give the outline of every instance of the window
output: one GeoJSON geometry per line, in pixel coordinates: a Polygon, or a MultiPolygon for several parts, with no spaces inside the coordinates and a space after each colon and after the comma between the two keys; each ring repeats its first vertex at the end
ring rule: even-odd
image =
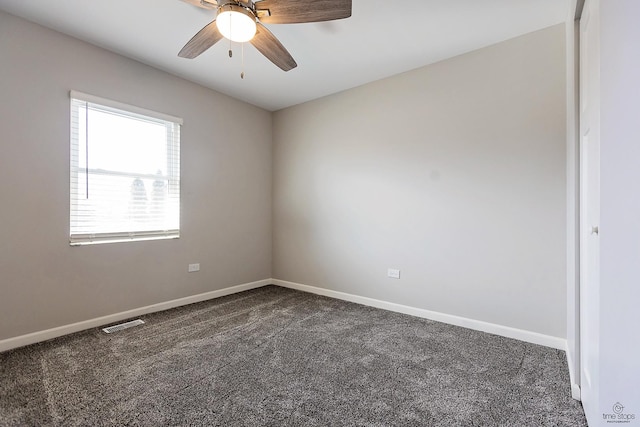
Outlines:
{"type": "Polygon", "coordinates": [[[70,167],[70,245],[139,240],[179,238],[180,186],[180,131],[181,119],[72,91],[71,96],[70,167]]]}

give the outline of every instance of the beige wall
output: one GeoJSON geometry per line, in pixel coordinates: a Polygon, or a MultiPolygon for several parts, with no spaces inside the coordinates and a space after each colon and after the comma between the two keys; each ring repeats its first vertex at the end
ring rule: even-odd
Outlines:
{"type": "Polygon", "coordinates": [[[139,63],[0,12],[0,201],[0,340],[182,297],[271,277],[271,117],[270,113],[139,63]],[[69,89],[77,90],[183,118],[181,171],[182,179],[181,238],[176,240],[70,247],[68,243],[69,213],[69,89]],[[201,272],[187,274],[187,263],[201,263],[201,272]],[[229,126],[239,116],[252,126],[229,126]]]}
{"type": "Polygon", "coordinates": [[[281,111],[274,114],[274,181],[273,272],[275,278],[479,320],[562,338],[566,337],[565,234],[565,88],[564,25],[559,25],[429,66],[281,111]],[[386,278],[388,267],[401,269],[401,280],[386,278]]]}
{"type": "Polygon", "coordinates": [[[557,26],[430,66],[276,113],[270,113],[131,60],[0,12],[0,123],[2,127],[0,167],[0,340],[187,296],[272,277],[552,335],[565,338],[564,238],[565,225],[564,27],[557,26]],[[182,130],[182,232],[179,240],[73,247],[68,246],[69,89],[77,90],[185,118],[182,130]],[[401,280],[387,279],[386,268],[402,269],[401,280]],[[200,262],[201,272],[187,274],[187,263],[200,262]],[[228,126],[240,116],[253,126],[228,126]]]}

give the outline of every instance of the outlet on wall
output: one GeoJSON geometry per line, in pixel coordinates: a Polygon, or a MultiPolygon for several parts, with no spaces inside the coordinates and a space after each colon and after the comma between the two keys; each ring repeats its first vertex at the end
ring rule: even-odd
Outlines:
{"type": "Polygon", "coordinates": [[[188,272],[196,272],[200,270],[200,265],[199,263],[195,263],[193,264],[189,264],[188,267],[188,272]]]}
{"type": "Polygon", "coordinates": [[[398,269],[393,269],[389,268],[387,274],[387,276],[391,278],[400,279],[400,270],[398,269]]]}

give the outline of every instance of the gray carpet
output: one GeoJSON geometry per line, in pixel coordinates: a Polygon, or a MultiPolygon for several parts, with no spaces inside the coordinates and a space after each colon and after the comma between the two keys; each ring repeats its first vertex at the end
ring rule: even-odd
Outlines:
{"type": "Polygon", "coordinates": [[[571,398],[564,352],[457,327],[273,286],[141,317],[147,324],[109,335],[95,329],[0,354],[0,426],[99,426],[103,425],[264,426],[586,426],[582,406],[571,398]]]}

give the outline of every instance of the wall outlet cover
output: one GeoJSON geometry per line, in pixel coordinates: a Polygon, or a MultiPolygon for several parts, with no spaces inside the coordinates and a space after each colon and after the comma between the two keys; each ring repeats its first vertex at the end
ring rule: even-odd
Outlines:
{"type": "Polygon", "coordinates": [[[387,274],[387,276],[391,278],[400,279],[400,270],[398,269],[393,269],[389,268],[387,274]]]}

